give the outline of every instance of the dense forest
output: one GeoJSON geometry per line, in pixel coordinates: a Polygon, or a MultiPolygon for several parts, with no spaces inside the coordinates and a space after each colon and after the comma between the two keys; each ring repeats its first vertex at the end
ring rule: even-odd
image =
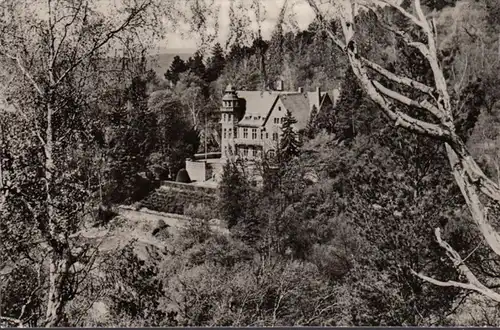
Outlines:
{"type": "Polygon", "coordinates": [[[305,31],[290,29],[283,9],[269,41],[255,35],[246,43],[235,18],[229,45],[212,44],[185,61],[177,56],[162,78],[146,68],[147,48],[140,36],[160,34],[160,18],[179,19],[178,10],[193,17],[194,30],[204,30],[203,17],[213,15],[208,7],[177,8],[174,1],[127,2],[107,15],[97,12],[91,1],[48,2],[48,17],[8,0],[0,22],[5,38],[0,43],[2,94],[0,113],[0,323],[15,326],[278,326],[500,325],[498,315],[500,267],[496,245],[499,211],[497,194],[500,183],[500,95],[498,91],[500,60],[500,4],[496,0],[412,1],[361,10],[354,15],[328,19],[312,0],[308,1],[318,17],[305,31]],[[278,157],[259,161],[262,184],[257,186],[241,160],[226,163],[214,205],[195,204],[183,210],[188,219],[179,229],[145,218],[130,218],[118,211],[117,205],[138,205],[165,180],[175,180],[186,159],[199,152],[219,150],[220,131],[217,116],[223,89],[230,83],[242,90],[270,90],[277,79],[283,80],[285,90],[341,89],[335,107],[313,112],[302,137],[292,130],[294,117],[286,116],[278,157]],[[483,170],[472,184],[466,167],[476,165],[483,170]],[[119,56],[108,56],[120,48],[119,56]]]}

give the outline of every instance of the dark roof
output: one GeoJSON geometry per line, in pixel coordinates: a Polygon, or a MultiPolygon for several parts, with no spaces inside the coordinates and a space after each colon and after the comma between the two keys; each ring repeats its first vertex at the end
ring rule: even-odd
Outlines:
{"type": "Polygon", "coordinates": [[[305,128],[309,119],[311,109],[310,106],[310,101],[307,93],[302,94],[282,95],[279,96],[286,110],[290,111],[292,115],[297,121],[296,125],[299,130],[305,128]]]}
{"type": "MultiPolygon", "coordinates": [[[[297,120],[297,127],[301,129],[306,127],[311,111],[314,105],[319,110],[320,106],[332,91],[321,91],[321,100],[318,100],[318,92],[305,92],[301,93],[298,91],[237,91],[237,96],[241,99],[245,99],[245,113],[238,126],[257,127],[264,125],[278,99],[282,100],[285,106],[297,120]]],[[[333,91],[334,100],[337,91],[333,91]]]]}

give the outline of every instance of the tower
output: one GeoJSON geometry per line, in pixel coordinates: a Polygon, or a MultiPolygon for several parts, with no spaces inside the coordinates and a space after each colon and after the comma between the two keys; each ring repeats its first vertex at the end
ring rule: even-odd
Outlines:
{"type": "Polygon", "coordinates": [[[237,129],[236,125],[238,121],[239,111],[240,102],[235,89],[230,83],[226,88],[222,101],[223,102],[221,110],[221,124],[222,128],[221,135],[221,152],[223,158],[227,158],[230,154],[235,152],[235,146],[234,139],[237,138],[237,129]]]}

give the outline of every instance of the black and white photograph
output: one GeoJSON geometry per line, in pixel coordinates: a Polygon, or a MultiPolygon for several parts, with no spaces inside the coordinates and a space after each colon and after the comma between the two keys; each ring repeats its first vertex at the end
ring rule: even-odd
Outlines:
{"type": "Polygon", "coordinates": [[[500,0],[0,0],[0,328],[59,327],[85,328],[206,327],[500,327],[500,0]]]}

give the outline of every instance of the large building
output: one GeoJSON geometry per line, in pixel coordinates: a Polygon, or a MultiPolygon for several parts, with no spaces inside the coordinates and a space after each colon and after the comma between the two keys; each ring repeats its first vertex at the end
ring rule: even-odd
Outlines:
{"type": "Polygon", "coordinates": [[[207,185],[212,184],[216,185],[222,172],[223,165],[231,156],[237,156],[251,161],[265,154],[272,156],[276,152],[281,136],[281,126],[288,110],[297,121],[294,128],[298,132],[305,128],[309,120],[311,112],[314,107],[320,112],[330,105],[334,105],[339,94],[338,89],[331,92],[323,92],[318,87],[315,92],[305,92],[301,87],[296,91],[238,91],[230,85],[224,91],[221,108],[221,152],[195,155],[194,159],[186,160],[186,169],[191,179],[197,184],[207,185]]]}
{"type": "Polygon", "coordinates": [[[226,89],[222,100],[221,117],[221,152],[223,158],[236,155],[249,159],[260,157],[264,153],[272,155],[276,150],[280,140],[281,128],[285,116],[288,110],[297,121],[295,129],[299,132],[306,127],[312,110],[315,106],[318,112],[328,106],[333,104],[337,97],[338,90],[331,93],[323,92],[319,88],[314,92],[306,92],[301,88],[296,91],[238,91],[230,84],[226,89]]]}

